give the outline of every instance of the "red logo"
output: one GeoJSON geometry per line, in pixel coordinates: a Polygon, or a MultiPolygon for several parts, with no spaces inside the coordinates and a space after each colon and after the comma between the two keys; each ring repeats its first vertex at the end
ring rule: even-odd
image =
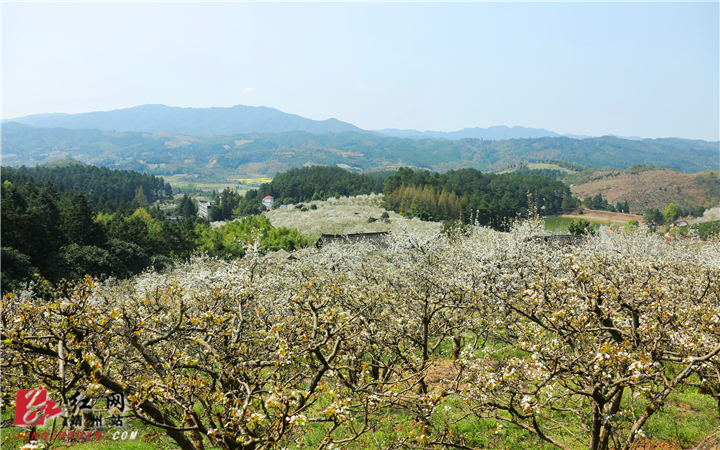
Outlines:
{"type": "Polygon", "coordinates": [[[42,386],[28,390],[17,390],[14,425],[19,426],[41,426],[45,424],[45,419],[51,419],[61,414],[63,410],[57,407],[55,402],[47,399],[47,391],[42,386]]]}

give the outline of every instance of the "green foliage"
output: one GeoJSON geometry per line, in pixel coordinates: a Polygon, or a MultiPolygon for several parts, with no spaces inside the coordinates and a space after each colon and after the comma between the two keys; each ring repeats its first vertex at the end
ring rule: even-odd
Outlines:
{"type": "Polygon", "coordinates": [[[142,185],[140,185],[136,190],[135,194],[134,201],[137,201],[140,206],[144,208],[145,207],[149,206],[149,202],[147,197],[144,193],[144,191],[142,185]]]}
{"type": "Polygon", "coordinates": [[[104,247],[111,255],[115,257],[120,268],[119,275],[114,275],[119,278],[125,278],[141,272],[146,268],[151,265],[151,259],[143,249],[137,244],[131,241],[125,241],[117,239],[109,239],[104,247]]]}
{"type": "Polygon", "coordinates": [[[691,229],[696,229],[701,239],[707,239],[712,236],[716,236],[720,235],[720,221],[714,221],[710,222],[706,222],[692,225],[691,229]]]}
{"type": "Polygon", "coordinates": [[[128,276],[127,270],[118,258],[107,250],[91,245],[84,245],[72,244],[63,248],[60,253],[61,271],[53,278],[65,278],[69,280],[77,280],[82,278],[86,275],[103,278],[109,276],[113,276],[123,278],[128,276]]]}
{"type": "Polygon", "coordinates": [[[262,216],[247,216],[240,220],[227,223],[217,228],[204,228],[200,237],[201,245],[200,250],[214,256],[226,258],[231,257],[243,257],[245,253],[245,247],[254,245],[256,239],[260,238],[260,247],[264,252],[282,250],[291,251],[308,246],[310,242],[309,238],[305,237],[296,230],[283,227],[276,228],[272,226],[269,220],[262,216]]]}
{"type": "Polygon", "coordinates": [[[442,234],[453,240],[461,236],[467,236],[470,231],[470,226],[456,220],[446,220],[442,222],[441,234],[442,234]]]}
{"type": "Polygon", "coordinates": [[[704,206],[700,206],[691,212],[692,216],[696,218],[698,217],[702,217],[706,209],[704,206]]]}
{"type": "Polygon", "coordinates": [[[325,166],[310,166],[312,167],[295,168],[276,175],[270,183],[266,183],[260,186],[257,196],[261,198],[270,195],[286,204],[292,204],[296,202],[304,202],[316,200],[325,200],[329,197],[344,196],[352,196],[382,192],[382,179],[348,171],[339,167],[325,166]]]}
{"type": "Polygon", "coordinates": [[[562,183],[539,175],[523,174],[484,174],[474,169],[463,169],[442,174],[425,171],[414,171],[408,168],[402,168],[385,180],[385,191],[386,207],[409,217],[418,217],[424,220],[457,220],[464,222],[474,220],[497,229],[506,229],[508,221],[512,220],[532,209],[547,211],[561,208],[563,198],[570,196],[569,188],[562,183]]]}
{"type": "Polygon", "coordinates": [[[50,182],[63,190],[74,191],[80,191],[92,197],[91,204],[104,195],[106,199],[118,199],[124,194],[126,199],[130,198],[137,199],[141,207],[160,199],[172,197],[172,187],[160,177],[127,170],[116,170],[88,165],[71,165],[58,167],[39,166],[31,168],[23,166],[16,169],[8,167],[2,167],[2,179],[10,181],[14,184],[23,184],[31,179],[36,183],[43,183],[50,182]]]}
{"type": "Polygon", "coordinates": [[[627,169],[628,174],[637,174],[646,171],[657,170],[661,170],[665,169],[662,166],[650,165],[639,163],[640,164],[635,164],[627,169]]]}
{"type": "MultiPolygon", "coordinates": [[[[116,212],[97,215],[89,199],[95,198],[96,206],[107,208],[110,203],[99,202],[97,196],[89,196],[81,191],[57,190],[51,181],[42,186],[27,174],[36,172],[7,170],[3,167],[3,174],[9,174],[14,181],[5,180],[2,186],[2,227],[1,232],[3,258],[2,287],[3,292],[20,287],[37,276],[55,284],[64,278],[70,281],[86,276],[127,278],[142,271],[159,257],[187,259],[197,248],[195,226],[191,221],[168,222],[158,207],[146,209],[138,207],[137,198],[131,204],[126,201],[116,202],[116,212]],[[137,207],[131,216],[123,214],[131,207],[137,207]]],[[[140,185],[136,197],[143,198],[144,190],[140,185]]],[[[193,205],[189,198],[185,205],[193,205]]],[[[136,175],[126,175],[129,180],[136,175]]],[[[161,261],[160,266],[169,266],[161,261]]],[[[113,186],[106,186],[112,192],[113,186]]]]}
{"type": "Polygon", "coordinates": [[[579,203],[579,199],[573,196],[564,197],[561,206],[564,209],[570,209],[575,208],[577,207],[579,203]]]}
{"type": "Polygon", "coordinates": [[[645,210],[644,216],[644,220],[646,224],[653,226],[657,226],[661,225],[665,223],[665,218],[659,210],[655,208],[650,208],[645,210]]]}
{"type": "Polygon", "coordinates": [[[675,221],[679,217],[681,217],[683,210],[677,207],[674,203],[670,203],[663,213],[666,222],[671,222],[675,221]]]}
{"type": "Polygon", "coordinates": [[[93,213],[88,204],[86,196],[79,192],[73,199],[70,207],[65,213],[63,219],[63,230],[70,243],[82,246],[94,246],[101,245],[105,240],[104,231],[100,225],[94,221],[93,213]]]}
{"type": "Polygon", "coordinates": [[[33,267],[29,257],[21,252],[10,247],[3,246],[0,250],[1,258],[0,265],[2,269],[0,276],[2,280],[2,287],[4,291],[10,291],[24,288],[27,282],[32,279],[35,273],[38,273],[38,269],[33,267]]]}
{"type": "Polygon", "coordinates": [[[596,234],[595,230],[593,226],[590,222],[585,219],[579,219],[571,221],[568,226],[568,230],[571,234],[576,236],[585,235],[592,235],[596,234]]]}
{"type": "MultiPolygon", "coordinates": [[[[71,156],[92,159],[95,163],[155,174],[192,173],[208,176],[228,175],[242,165],[251,164],[262,173],[273,174],[288,167],[299,167],[308,162],[333,166],[340,163],[366,170],[390,166],[411,165],[440,171],[470,167],[485,171],[498,170],[525,161],[565,162],[570,170],[580,169],[574,165],[583,164],[593,168],[608,167],[626,168],[638,164],[653,164],[688,172],[695,172],[717,168],[718,143],[677,139],[663,139],[632,141],[610,136],[579,140],[566,137],[522,139],[495,141],[476,139],[447,140],[443,139],[412,139],[351,132],[317,134],[298,131],[275,133],[257,133],[226,136],[198,136],[190,142],[179,143],[176,136],[168,135],[161,136],[130,132],[109,134],[96,130],[45,129],[4,124],[2,138],[3,160],[14,166],[46,161],[51,152],[61,151],[71,156]],[[165,144],[174,140],[172,155],[165,144]],[[245,142],[238,147],[234,142],[239,140],[245,142]]],[[[147,183],[143,183],[147,196],[152,200],[147,183]]],[[[133,198],[135,186],[126,195],[129,200],[133,198]]]]}
{"type": "Polygon", "coordinates": [[[608,202],[604,199],[600,193],[592,197],[586,197],[582,202],[586,208],[599,210],[603,210],[607,208],[608,202]]]}
{"type": "Polygon", "coordinates": [[[177,207],[175,213],[180,216],[187,218],[197,215],[197,209],[198,207],[196,202],[187,195],[189,194],[184,194],[177,207]]]}

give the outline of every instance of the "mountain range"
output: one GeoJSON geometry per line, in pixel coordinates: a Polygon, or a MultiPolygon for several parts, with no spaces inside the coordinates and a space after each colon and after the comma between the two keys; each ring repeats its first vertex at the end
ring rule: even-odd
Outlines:
{"type": "MultiPolygon", "coordinates": [[[[454,140],[468,138],[492,140],[519,139],[562,136],[557,133],[544,129],[500,126],[467,128],[453,132],[388,129],[376,130],[364,130],[352,124],[334,119],[318,121],[282,112],[274,108],[239,105],[226,108],[221,107],[209,108],[185,108],[160,105],[144,105],[123,109],[75,114],[54,113],[33,115],[3,121],[3,123],[16,122],[35,127],[49,128],[92,129],[121,132],[132,131],[155,133],[160,132],[168,132],[190,136],[217,135],[295,131],[303,131],[317,134],[350,131],[361,133],[371,133],[404,138],[421,139],[429,138],[454,140]]],[[[582,139],[590,137],[581,135],[565,135],[573,138],[582,139]]]]}
{"type": "Polygon", "coordinates": [[[333,165],[356,170],[393,169],[403,165],[440,171],[469,167],[484,171],[495,171],[532,161],[560,160],[581,164],[590,168],[612,167],[624,169],[636,164],[657,165],[689,173],[718,169],[719,143],[678,139],[647,139],[636,141],[609,136],[579,140],[561,136],[502,140],[489,140],[470,138],[454,140],[426,138],[414,139],[348,131],[317,134],[303,131],[293,131],[212,136],[189,136],[166,132],[153,133],[104,131],[95,129],[39,128],[16,123],[5,123],[2,132],[2,164],[11,166],[34,165],[68,157],[91,164],[121,169],[129,169],[160,175],[189,174],[218,179],[243,178],[241,174],[273,175],[291,168],[312,165],[333,165]]]}
{"type": "Polygon", "coordinates": [[[528,128],[517,126],[510,128],[506,126],[493,126],[488,128],[467,128],[454,132],[426,131],[422,132],[415,130],[384,129],[376,131],[382,134],[398,137],[419,138],[430,138],[454,140],[468,138],[495,140],[516,139],[547,137],[558,137],[562,135],[545,129],[528,128]]]}
{"type": "Polygon", "coordinates": [[[163,105],[143,105],[119,110],[71,114],[57,113],[33,115],[15,119],[2,121],[6,123],[12,121],[35,127],[49,128],[92,129],[121,132],[132,131],[155,133],[160,132],[167,132],[191,136],[214,135],[228,135],[255,132],[262,133],[269,132],[302,131],[319,134],[329,132],[342,132],[346,131],[365,132],[352,124],[333,119],[318,121],[291,114],[284,113],[274,108],[239,105],[227,108],[220,107],[208,108],[191,108],[171,107],[163,105]]]}

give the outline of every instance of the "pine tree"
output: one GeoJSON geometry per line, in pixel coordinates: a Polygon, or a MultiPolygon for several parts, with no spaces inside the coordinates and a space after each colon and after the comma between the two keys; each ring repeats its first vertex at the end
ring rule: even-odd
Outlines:
{"type": "Polygon", "coordinates": [[[89,207],[86,196],[80,192],[72,199],[71,208],[64,214],[63,230],[69,241],[79,245],[91,245],[98,246],[105,242],[105,238],[103,230],[100,224],[96,223],[93,219],[93,212],[89,207]]]}
{"type": "Polygon", "coordinates": [[[139,206],[144,208],[150,205],[147,197],[144,192],[142,184],[136,189],[134,201],[136,199],[139,205],[139,206]]]}

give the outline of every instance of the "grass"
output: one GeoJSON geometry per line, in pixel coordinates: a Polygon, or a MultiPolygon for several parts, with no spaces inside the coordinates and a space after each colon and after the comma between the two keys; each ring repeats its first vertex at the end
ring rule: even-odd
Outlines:
{"type": "Polygon", "coordinates": [[[693,446],[709,435],[711,431],[719,427],[717,404],[712,397],[699,393],[694,389],[687,389],[687,391],[671,394],[668,398],[661,410],[657,412],[645,428],[645,432],[648,438],[674,442],[685,448],[693,446]]]}
{"type": "MultiPolygon", "coordinates": [[[[669,448],[691,448],[720,427],[717,404],[712,397],[699,393],[695,388],[690,388],[670,395],[661,409],[653,415],[643,428],[649,442],[667,444],[669,448]]],[[[455,436],[461,436],[468,447],[515,450],[528,449],[549,449],[555,447],[511,424],[497,419],[467,416],[461,408],[462,400],[452,395],[446,397],[433,414],[433,422],[437,430],[447,429],[455,436]]],[[[350,446],[342,448],[367,449],[377,448],[378,444],[386,446],[403,436],[413,433],[418,436],[420,428],[413,414],[396,407],[384,408],[373,415],[373,431],[364,435],[350,446]]],[[[136,440],[112,440],[113,431],[104,433],[104,440],[83,442],[56,441],[52,448],[64,449],[99,450],[167,450],[177,448],[176,444],[151,427],[145,426],[136,421],[124,429],[139,431],[136,440]]],[[[287,448],[313,448],[321,442],[329,425],[325,423],[311,423],[308,427],[291,438],[295,443],[287,448]]],[[[9,435],[10,439],[2,443],[2,449],[20,449],[25,442],[12,440],[20,428],[4,427],[0,432],[2,439],[9,435]]],[[[628,391],[623,398],[622,409],[632,410],[638,416],[648,404],[634,399],[628,391]]],[[[585,448],[572,440],[567,433],[554,432],[554,437],[579,450],[585,448]]],[[[577,432],[581,428],[568,416],[564,422],[570,424],[570,431],[577,432]]],[[[12,417],[12,412],[6,409],[1,416],[5,422],[12,417]]],[[[512,352],[503,351],[501,343],[497,347],[499,355],[511,356],[512,352]]],[[[322,409],[329,403],[321,400],[314,409],[322,409]]],[[[50,425],[39,428],[41,432],[50,430],[50,425]]],[[[335,433],[334,438],[343,438],[335,433]]],[[[208,450],[213,448],[206,444],[208,450]]]]}
{"type": "Polygon", "coordinates": [[[407,230],[440,230],[441,224],[434,222],[423,222],[418,219],[408,219],[389,210],[390,223],[378,221],[368,223],[368,217],[379,218],[385,210],[382,206],[383,198],[382,194],[372,194],[353,197],[332,198],[325,201],[316,201],[305,203],[308,207],[312,204],[318,206],[316,210],[301,211],[292,205],[268,212],[267,216],[274,227],[282,226],[296,229],[303,234],[313,236],[319,236],[323,234],[342,234],[385,231],[400,232],[407,230]]]}

